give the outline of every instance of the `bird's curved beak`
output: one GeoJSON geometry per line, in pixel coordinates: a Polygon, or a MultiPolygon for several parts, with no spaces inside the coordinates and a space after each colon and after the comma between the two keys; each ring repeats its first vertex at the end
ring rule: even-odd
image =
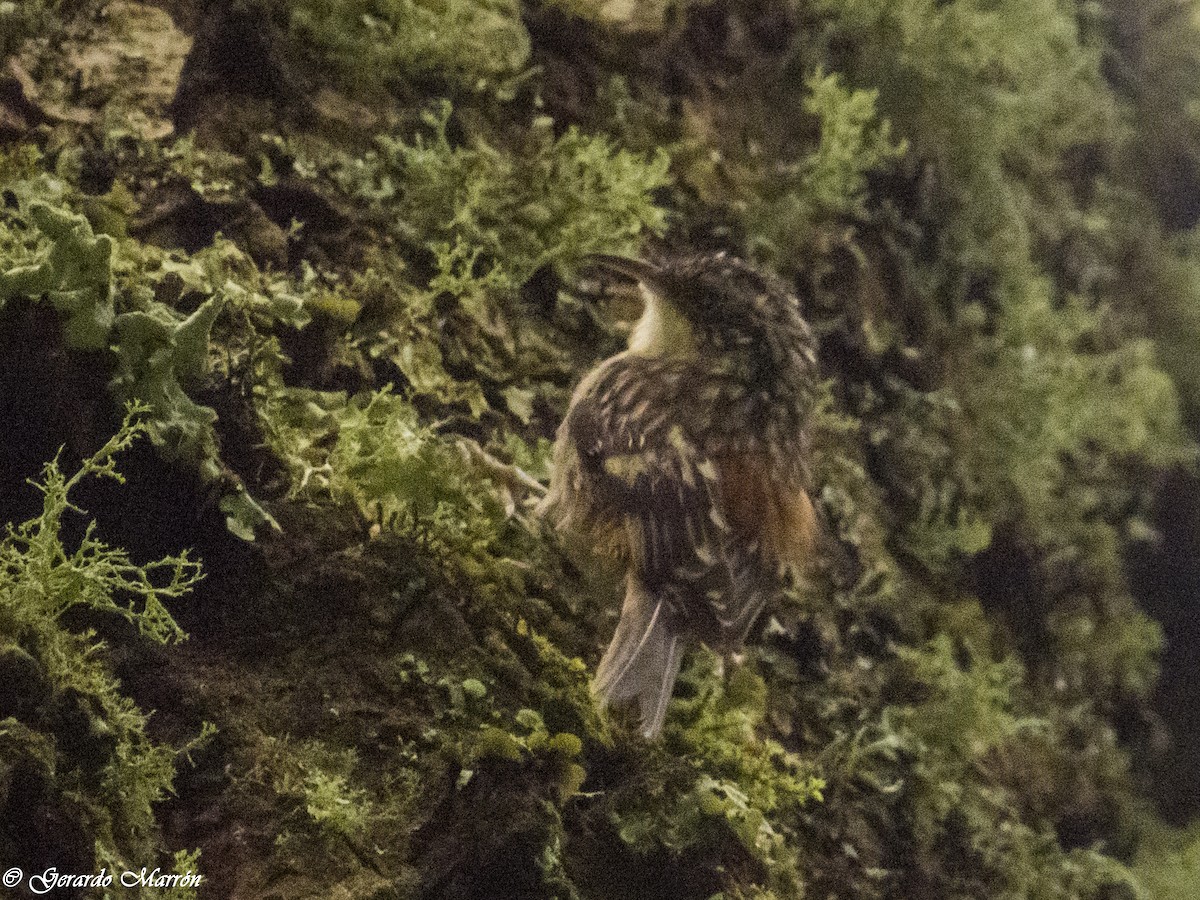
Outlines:
{"type": "Polygon", "coordinates": [[[646,261],[606,254],[589,254],[581,260],[583,267],[605,273],[612,274],[638,282],[657,293],[661,293],[661,272],[657,266],[646,261]]]}

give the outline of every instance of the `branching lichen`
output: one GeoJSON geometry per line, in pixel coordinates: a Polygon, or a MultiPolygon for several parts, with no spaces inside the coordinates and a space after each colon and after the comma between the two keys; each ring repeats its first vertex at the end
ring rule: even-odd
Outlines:
{"type": "MultiPolygon", "coordinates": [[[[96,477],[122,480],[114,460],[145,428],[135,420],[145,409],[131,408],[120,431],[68,478],[52,461],[37,484],[44,498],[41,514],[10,529],[0,543],[0,642],[28,648],[48,679],[53,703],[71,705],[85,717],[66,727],[85,730],[83,735],[59,732],[56,753],[59,790],[76,793],[94,819],[96,851],[101,865],[126,866],[148,862],[156,852],[154,805],[170,792],[177,751],[148,739],[144,715],[122,694],[101,653],[102,645],[93,632],[68,629],[63,620],[69,610],[81,608],[104,617],[114,615],[133,624],[141,635],[163,644],[185,638],[166,605],[191,590],[201,577],[199,566],[184,554],[136,565],[125,551],[102,542],[91,524],[74,551],[63,544],[64,517],[78,511],[70,496],[84,479],[96,477]],[[83,760],[72,758],[72,752],[84,754],[83,760]]],[[[12,717],[0,724],[0,733],[19,727],[12,717]]],[[[36,723],[44,711],[29,720],[36,723]]]]}

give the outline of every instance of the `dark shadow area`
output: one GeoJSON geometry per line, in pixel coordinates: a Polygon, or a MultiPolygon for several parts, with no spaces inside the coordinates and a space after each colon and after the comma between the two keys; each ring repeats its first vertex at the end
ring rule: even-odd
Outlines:
{"type": "MultiPolygon", "coordinates": [[[[19,524],[39,514],[42,496],[30,481],[39,479],[47,462],[58,457],[60,470],[68,477],[76,471],[82,459],[97,451],[120,426],[120,411],[106,388],[112,373],[106,354],[72,351],[63,345],[60,317],[48,304],[13,299],[0,313],[0,385],[0,421],[6,422],[5,449],[0,456],[0,520],[19,524]]],[[[68,549],[77,546],[89,521],[96,520],[101,540],[126,550],[137,564],[186,551],[203,562],[206,577],[196,592],[172,609],[186,629],[203,623],[195,611],[245,590],[245,581],[260,570],[257,545],[241,541],[228,532],[213,489],[203,484],[195,467],[163,459],[144,435],[116,459],[124,484],[111,479],[85,479],[72,494],[72,500],[85,514],[68,514],[63,521],[63,542],[68,549]]]]}
{"type": "Polygon", "coordinates": [[[1166,819],[1180,826],[1200,815],[1200,627],[1200,517],[1200,477],[1176,472],[1164,482],[1157,499],[1154,522],[1162,537],[1157,546],[1138,544],[1128,559],[1131,587],[1144,609],[1162,625],[1166,645],[1162,661],[1162,672],[1152,704],[1170,732],[1170,744],[1158,760],[1146,786],[1166,819]]]}

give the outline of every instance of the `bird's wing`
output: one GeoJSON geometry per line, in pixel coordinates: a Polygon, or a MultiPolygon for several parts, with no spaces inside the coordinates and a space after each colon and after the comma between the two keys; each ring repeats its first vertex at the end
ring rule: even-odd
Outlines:
{"type": "Polygon", "coordinates": [[[630,357],[609,366],[574,407],[571,426],[582,468],[596,493],[611,499],[611,507],[621,512],[633,570],[649,591],[666,600],[673,614],[683,616],[695,632],[711,643],[725,645],[739,642],[769,597],[758,562],[737,539],[726,515],[721,483],[723,473],[716,457],[684,427],[682,406],[688,404],[688,371],[667,362],[630,357]]]}

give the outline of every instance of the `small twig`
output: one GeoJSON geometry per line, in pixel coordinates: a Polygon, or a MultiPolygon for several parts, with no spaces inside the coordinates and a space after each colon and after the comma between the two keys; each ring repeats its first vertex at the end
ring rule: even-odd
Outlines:
{"type": "Polygon", "coordinates": [[[474,462],[484,468],[487,472],[510,488],[520,489],[529,494],[534,494],[539,497],[544,497],[548,492],[548,488],[517,466],[504,462],[488,452],[475,439],[460,437],[456,443],[465,460],[474,462]]]}

